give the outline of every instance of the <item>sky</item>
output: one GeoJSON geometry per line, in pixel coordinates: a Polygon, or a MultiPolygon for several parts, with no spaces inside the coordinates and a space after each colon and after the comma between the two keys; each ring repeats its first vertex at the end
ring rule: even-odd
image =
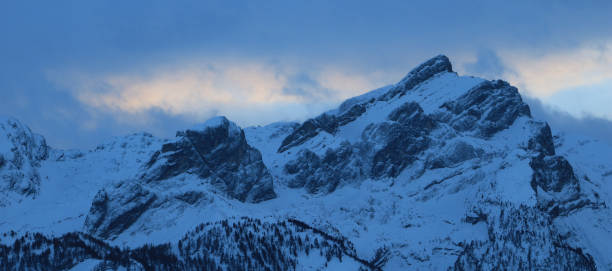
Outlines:
{"type": "Polygon", "coordinates": [[[0,2],[0,115],[17,118],[45,137],[50,145],[59,148],[90,148],[112,137],[143,131],[162,137],[172,137],[177,130],[184,129],[217,115],[224,115],[242,126],[262,125],[276,121],[301,121],[332,108],[345,99],[398,81],[416,65],[438,54],[447,54],[459,75],[473,75],[491,79],[503,79],[518,87],[537,117],[548,120],[554,129],[584,132],[595,137],[612,138],[612,62],[612,1],[238,1],[6,1],[0,2]]]}

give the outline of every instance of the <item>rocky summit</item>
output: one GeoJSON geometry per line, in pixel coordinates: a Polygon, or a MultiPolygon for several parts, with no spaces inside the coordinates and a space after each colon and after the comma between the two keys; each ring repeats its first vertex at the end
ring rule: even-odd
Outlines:
{"type": "Polygon", "coordinates": [[[289,122],[241,128],[225,117],[217,117],[178,133],[174,139],[159,139],[145,132],[113,138],[88,151],[62,150],[47,146],[43,137],[35,134],[14,118],[0,121],[0,270],[355,270],[612,270],[612,213],[608,206],[612,200],[612,146],[580,135],[561,133],[533,116],[517,88],[504,81],[457,75],[447,57],[440,54],[413,69],[401,81],[347,100],[334,109],[300,123],[289,122]]]}

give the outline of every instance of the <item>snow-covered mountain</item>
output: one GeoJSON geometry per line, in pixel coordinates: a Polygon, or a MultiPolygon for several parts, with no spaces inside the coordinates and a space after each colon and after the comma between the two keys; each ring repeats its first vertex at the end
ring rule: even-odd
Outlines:
{"type": "Polygon", "coordinates": [[[201,269],[254,270],[380,269],[387,270],[480,270],[503,269],[556,270],[612,270],[612,213],[607,205],[612,199],[612,146],[577,135],[554,133],[546,123],[534,119],[516,88],[501,80],[490,81],[454,73],[448,57],[436,56],[417,67],[397,83],[344,101],[339,107],[301,123],[279,123],[242,129],[223,117],[213,118],[202,125],[178,132],[174,139],[158,139],[146,133],[112,139],[90,151],[56,150],[15,120],[2,120],[0,143],[1,205],[0,214],[0,267],[8,270],[29,269],[46,270],[124,268],[151,270],[201,269]]]}

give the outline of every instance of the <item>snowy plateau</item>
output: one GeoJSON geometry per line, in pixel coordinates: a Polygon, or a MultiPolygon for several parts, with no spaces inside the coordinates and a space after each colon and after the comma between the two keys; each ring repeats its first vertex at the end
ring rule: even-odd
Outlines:
{"type": "Polygon", "coordinates": [[[176,133],[176,138],[162,139],[143,133],[114,138],[88,151],[55,149],[18,120],[6,118],[0,120],[0,270],[612,270],[612,213],[608,205],[612,200],[612,145],[576,134],[561,133],[533,118],[517,89],[504,81],[457,75],[447,57],[440,54],[418,66],[397,83],[344,101],[339,107],[301,123],[275,123],[263,126],[241,128],[225,117],[216,117],[202,124],[176,133]]]}

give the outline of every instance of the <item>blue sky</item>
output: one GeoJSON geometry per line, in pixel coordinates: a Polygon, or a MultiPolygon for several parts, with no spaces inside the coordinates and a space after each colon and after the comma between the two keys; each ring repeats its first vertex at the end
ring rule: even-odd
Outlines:
{"type": "MultiPolygon", "coordinates": [[[[283,120],[302,120],[332,107],[344,99],[396,81],[417,64],[439,53],[448,55],[458,73],[505,79],[518,87],[524,96],[541,108],[541,117],[552,120],[561,116],[577,121],[597,120],[598,125],[612,119],[612,55],[612,1],[470,1],[433,1],[419,2],[397,1],[1,1],[0,11],[0,115],[16,117],[47,138],[54,147],[88,148],[112,136],[139,131],[148,131],[160,136],[172,136],[174,132],[218,114],[226,115],[241,125],[263,124],[283,120]]],[[[562,127],[567,121],[556,121],[562,127]]],[[[592,132],[600,136],[610,135],[592,132]]]]}

